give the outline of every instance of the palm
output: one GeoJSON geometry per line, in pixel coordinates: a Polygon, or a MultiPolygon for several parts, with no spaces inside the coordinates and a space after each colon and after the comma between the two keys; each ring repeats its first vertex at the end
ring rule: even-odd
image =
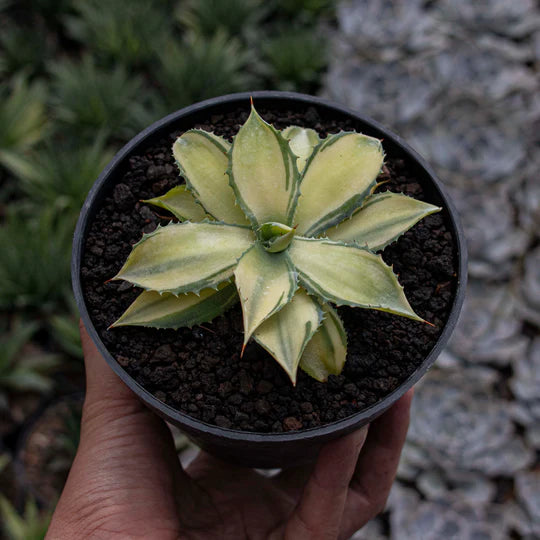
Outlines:
{"type": "MultiPolygon", "coordinates": [[[[297,497],[292,493],[280,488],[276,480],[265,477],[254,471],[228,465],[206,454],[201,454],[188,469],[195,498],[196,513],[182,512],[183,504],[179,505],[180,522],[184,533],[189,532],[193,537],[235,539],[247,537],[252,538],[265,538],[283,524],[296,506],[297,497]]],[[[181,496],[187,493],[184,489],[181,496]]]]}
{"type": "Polygon", "coordinates": [[[146,409],[110,370],[83,330],[82,334],[87,372],[87,392],[83,416],[80,447],[49,530],[49,537],[56,539],[79,537],[90,538],[224,539],[261,538],[322,539],[347,538],[382,509],[392,483],[407,429],[410,395],[404,398],[371,425],[367,439],[365,429],[324,446],[314,467],[288,469],[271,478],[252,470],[234,466],[201,452],[185,471],[177,457],[171,435],[165,424],[146,409]]]}

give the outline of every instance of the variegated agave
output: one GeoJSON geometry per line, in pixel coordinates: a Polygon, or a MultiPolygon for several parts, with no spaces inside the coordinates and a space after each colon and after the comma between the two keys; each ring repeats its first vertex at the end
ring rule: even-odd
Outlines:
{"type": "Polygon", "coordinates": [[[240,299],[243,311],[244,348],[251,336],[276,359],[295,385],[298,366],[320,382],[341,371],[345,363],[347,339],[342,321],[331,304],[375,309],[422,321],[409,304],[394,272],[375,252],[384,248],[424,217],[440,208],[390,191],[373,195],[384,156],[380,140],[354,132],[340,132],[321,140],[314,130],[291,126],[280,132],[263,120],[252,105],[251,114],[231,143],[203,130],[188,130],[173,144],[173,153],[185,183],[147,202],[170,211],[180,220],[142,236],[115,279],[123,279],[145,290],[112,326],[135,325],[163,328],[189,327],[212,320],[240,299]]]}

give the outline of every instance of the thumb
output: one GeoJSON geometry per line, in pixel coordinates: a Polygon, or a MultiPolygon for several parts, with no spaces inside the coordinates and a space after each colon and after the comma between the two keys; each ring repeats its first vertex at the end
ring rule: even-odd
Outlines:
{"type": "Polygon", "coordinates": [[[85,365],[86,381],[86,396],[85,400],[87,404],[92,403],[113,400],[120,400],[125,402],[134,406],[140,403],[133,392],[128,388],[112,370],[98,350],[88,334],[81,319],[79,323],[85,365]]]}
{"type": "Polygon", "coordinates": [[[144,536],[140,522],[151,524],[156,518],[165,524],[174,523],[176,518],[175,490],[180,481],[185,479],[185,473],[181,471],[170,432],[164,423],[146,408],[112,371],[90,339],[82,323],[80,328],[87,378],[87,391],[83,411],[79,448],[55,513],[49,534],[51,538],[65,538],[88,537],[80,531],[95,531],[97,527],[122,526],[124,531],[135,529],[124,537],[144,536]],[[71,537],[71,531],[79,531],[71,537]]]}
{"type": "Polygon", "coordinates": [[[284,532],[284,538],[297,540],[302,539],[318,540],[338,538],[340,529],[342,517],[347,497],[350,481],[354,472],[358,457],[366,439],[367,426],[340,439],[327,444],[321,451],[312,474],[307,483],[298,505],[289,519],[284,532]]]}

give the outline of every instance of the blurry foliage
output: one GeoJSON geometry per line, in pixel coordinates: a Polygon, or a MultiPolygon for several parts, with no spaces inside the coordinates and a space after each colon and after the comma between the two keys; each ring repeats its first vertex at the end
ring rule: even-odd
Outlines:
{"type": "Polygon", "coordinates": [[[55,400],[42,409],[40,413],[24,431],[21,444],[17,454],[17,467],[19,474],[19,483],[28,495],[34,497],[41,506],[47,509],[54,505],[61,493],[76,454],[80,439],[82,410],[83,402],[82,395],[71,395],[55,400]]]}
{"type": "Polygon", "coordinates": [[[41,513],[34,499],[27,499],[22,517],[6,498],[0,495],[0,514],[2,518],[2,526],[4,534],[8,540],[41,540],[45,538],[50,521],[52,512],[41,513]]]}
{"type": "Polygon", "coordinates": [[[61,18],[67,14],[71,13],[73,9],[74,0],[17,0],[17,3],[26,13],[31,12],[43,18],[51,28],[56,29],[61,23],[61,18]]]}
{"type": "Polygon", "coordinates": [[[105,166],[111,160],[113,152],[105,147],[103,137],[97,137],[93,144],[76,146],[65,142],[59,144],[49,141],[40,149],[18,159],[13,159],[10,163],[10,169],[18,177],[20,190],[33,209],[39,210],[43,208],[53,209],[59,212],[71,211],[76,213],[80,209],[89,190],[105,166]]]}
{"type": "Polygon", "coordinates": [[[211,39],[192,34],[182,43],[171,42],[165,49],[160,52],[160,62],[157,70],[156,77],[161,86],[166,108],[164,112],[171,112],[200,100],[233,92],[251,89],[252,77],[246,71],[250,58],[250,53],[242,49],[240,42],[234,38],[229,39],[223,32],[218,32],[211,39]]]}
{"type": "Polygon", "coordinates": [[[42,313],[50,313],[62,306],[66,291],[70,286],[70,268],[71,240],[73,228],[73,219],[55,219],[51,212],[45,212],[33,218],[29,218],[12,209],[8,213],[4,222],[0,227],[0,242],[4,246],[0,260],[0,309],[20,309],[31,308],[42,313]]]}
{"type": "Polygon", "coordinates": [[[42,352],[38,349],[33,350],[29,349],[23,350],[29,343],[37,328],[37,324],[33,323],[22,324],[18,323],[9,333],[5,331],[0,339],[0,409],[5,409],[8,405],[7,394],[13,392],[35,392],[42,393],[50,391],[53,385],[52,380],[48,377],[48,373],[60,364],[59,355],[42,352]]]}
{"type": "Polygon", "coordinates": [[[158,2],[146,0],[131,0],[127,2],[119,0],[111,0],[105,3],[99,0],[80,0],[73,3],[77,14],[66,18],[66,25],[70,36],[83,44],[111,63],[121,62],[128,66],[139,66],[151,60],[155,49],[162,48],[171,27],[171,17],[167,10],[160,8],[158,2]]]}
{"type": "Polygon", "coordinates": [[[257,25],[268,12],[268,4],[260,0],[229,0],[225,2],[221,0],[187,0],[177,3],[176,16],[180,23],[191,30],[204,36],[213,36],[216,32],[224,31],[230,36],[237,36],[243,33],[252,26],[257,25]]]}
{"type": "Polygon", "coordinates": [[[61,349],[72,356],[82,359],[83,357],[80,337],[78,320],[69,315],[56,315],[51,318],[50,324],[53,337],[61,349]]]}
{"type": "Polygon", "coordinates": [[[336,3],[336,0],[277,0],[277,4],[280,9],[291,16],[307,15],[312,16],[318,16],[331,13],[333,8],[336,3]]]}
{"type": "Polygon", "coordinates": [[[262,44],[265,61],[267,65],[268,73],[276,88],[283,90],[297,90],[309,92],[320,76],[322,71],[326,65],[326,55],[324,47],[321,43],[320,36],[316,35],[311,29],[293,29],[287,28],[272,36],[262,44]]]}
{"type": "Polygon", "coordinates": [[[67,300],[68,310],[66,313],[55,314],[48,320],[53,338],[60,348],[67,354],[76,358],[83,358],[79,327],[79,312],[73,297],[70,293],[67,300]]]}
{"type": "Polygon", "coordinates": [[[144,105],[149,93],[144,87],[141,77],[129,73],[125,66],[120,64],[108,69],[98,67],[92,57],[85,55],[80,61],[66,60],[56,62],[51,66],[52,84],[51,102],[56,119],[62,124],[60,129],[81,140],[93,140],[100,134],[122,140],[128,139],[155,119],[144,105]]]}
{"type": "Polygon", "coordinates": [[[4,27],[0,27],[0,70],[4,75],[9,76],[16,74],[22,71],[33,74],[40,73],[44,71],[46,60],[53,54],[53,44],[43,28],[33,28],[30,32],[28,28],[10,25],[4,27]]]}
{"type": "Polygon", "coordinates": [[[68,408],[61,413],[62,425],[62,431],[54,441],[55,453],[55,457],[50,464],[50,469],[57,474],[61,472],[67,475],[75,457],[80,442],[82,411],[82,406],[81,402],[69,403],[68,408]]]}
{"type": "Polygon", "coordinates": [[[7,467],[11,461],[11,459],[10,455],[6,453],[2,453],[1,455],[0,453],[0,474],[2,474],[7,467]]]}
{"type": "Polygon", "coordinates": [[[0,87],[0,164],[9,167],[10,160],[19,156],[37,142],[44,137],[47,120],[45,105],[47,93],[44,85],[40,82],[29,83],[27,78],[21,74],[12,79],[10,83],[0,87]]]}

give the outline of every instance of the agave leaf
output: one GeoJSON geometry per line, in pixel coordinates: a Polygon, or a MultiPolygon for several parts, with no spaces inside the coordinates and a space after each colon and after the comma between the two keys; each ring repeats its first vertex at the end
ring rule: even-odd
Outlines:
{"type": "Polygon", "coordinates": [[[282,131],[282,136],[288,140],[291,150],[297,157],[297,167],[300,174],[304,169],[307,161],[313,152],[314,148],[319,144],[320,140],[318,133],[314,130],[309,128],[303,128],[299,126],[289,126],[282,131]]]}
{"type": "Polygon", "coordinates": [[[300,366],[306,373],[320,382],[326,382],[330,374],[337,375],[341,373],[346,359],[347,347],[347,338],[344,326],[337,312],[328,303],[324,303],[322,307],[324,319],[317,331],[308,343],[300,360],[300,366]]]}
{"type": "Polygon", "coordinates": [[[296,384],[297,370],[303,351],[321,323],[322,312],[317,302],[301,289],[298,289],[290,302],[262,324],[258,328],[254,333],[255,340],[271,354],[287,373],[293,384],[296,384]]]}
{"type": "Polygon", "coordinates": [[[315,236],[341,221],[361,205],[375,183],[383,162],[383,150],[379,140],[357,133],[343,132],[338,134],[328,136],[314,151],[307,163],[300,185],[301,193],[294,221],[298,226],[297,233],[304,236],[315,236]]]}
{"type": "Polygon", "coordinates": [[[120,271],[113,279],[123,279],[144,289],[177,294],[189,292],[195,292],[208,287],[217,287],[218,284],[231,278],[238,259],[251,246],[255,239],[253,232],[247,228],[214,222],[192,223],[186,222],[157,228],[154,232],[144,236],[140,242],[135,245],[126,262],[120,271]]]}
{"type": "Polygon", "coordinates": [[[261,244],[267,252],[274,253],[278,253],[285,250],[290,244],[295,235],[295,229],[279,223],[274,222],[270,222],[262,225],[257,231],[261,244]]]}
{"type": "Polygon", "coordinates": [[[193,293],[177,296],[170,293],[161,294],[155,291],[143,291],[116,322],[111,325],[112,327],[123,326],[143,326],[157,328],[171,328],[190,327],[211,321],[216,317],[222,314],[238,300],[238,296],[235,285],[231,283],[224,283],[219,286],[217,291],[213,289],[203,289],[199,295],[193,293]]]}
{"type": "Polygon", "coordinates": [[[164,209],[170,212],[181,221],[189,220],[190,221],[201,221],[206,218],[212,218],[204,210],[204,208],[197,202],[195,198],[185,185],[172,187],[165,195],[142,201],[164,209]]]}
{"type": "Polygon", "coordinates": [[[289,248],[289,255],[299,274],[299,281],[309,292],[335,304],[374,309],[407,317],[419,321],[424,321],[411,308],[401,286],[391,268],[385,264],[381,257],[355,245],[348,245],[321,239],[312,239],[296,237],[289,248]]]}
{"type": "Polygon", "coordinates": [[[253,333],[264,321],[284,307],[292,298],[297,287],[296,280],[296,274],[286,252],[269,254],[259,243],[255,243],[240,259],[234,273],[237,287],[242,305],[244,326],[244,345],[248,341],[253,333]]]}
{"type": "Polygon", "coordinates": [[[386,192],[370,196],[366,202],[351,218],[328,230],[325,235],[332,240],[348,243],[355,242],[374,251],[383,249],[408,230],[424,217],[441,210],[441,208],[401,194],[386,192]]]}
{"type": "Polygon", "coordinates": [[[254,225],[259,226],[267,222],[278,222],[290,226],[298,195],[298,172],[295,163],[296,159],[287,142],[280,133],[262,119],[252,106],[251,114],[236,136],[230,156],[231,160],[231,183],[241,207],[254,225]]]}
{"type": "Polygon", "coordinates": [[[218,220],[233,224],[245,225],[248,223],[242,211],[236,204],[234,194],[229,184],[229,179],[227,174],[228,162],[227,154],[230,148],[230,144],[222,138],[210,133],[200,130],[189,130],[178,138],[173,145],[173,154],[189,189],[202,205],[204,209],[218,220]]]}

